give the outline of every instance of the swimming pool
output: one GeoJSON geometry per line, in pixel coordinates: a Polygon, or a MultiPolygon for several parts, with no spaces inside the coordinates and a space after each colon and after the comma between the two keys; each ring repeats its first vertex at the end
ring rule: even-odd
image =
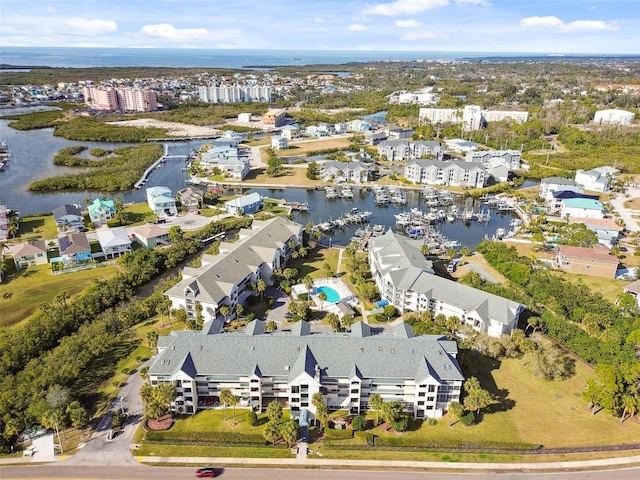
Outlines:
{"type": "Polygon", "coordinates": [[[326,286],[321,286],[316,288],[317,293],[325,293],[327,298],[326,297],[326,302],[332,303],[336,303],[340,301],[341,297],[339,293],[334,289],[330,287],[326,286]]]}

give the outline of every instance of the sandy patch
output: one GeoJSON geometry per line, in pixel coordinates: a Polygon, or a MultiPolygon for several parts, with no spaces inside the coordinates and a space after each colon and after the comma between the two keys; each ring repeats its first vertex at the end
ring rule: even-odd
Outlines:
{"type": "Polygon", "coordinates": [[[150,127],[160,128],[166,131],[168,135],[179,137],[195,137],[199,136],[203,137],[208,136],[219,135],[223,132],[215,128],[209,127],[192,125],[174,122],[163,121],[155,119],[137,119],[133,120],[114,122],[109,122],[110,124],[117,125],[139,127],[139,128],[150,127]]]}

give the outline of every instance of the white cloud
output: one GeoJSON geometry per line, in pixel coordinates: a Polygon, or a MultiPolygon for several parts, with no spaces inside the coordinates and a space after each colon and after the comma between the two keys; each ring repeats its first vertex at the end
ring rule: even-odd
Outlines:
{"type": "Polygon", "coordinates": [[[586,31],[590,32],[608,30],[614,30],[618,28],[616,22],[609,22],[609,23],[599,20],[594,21],[586,20],[578,20],[562,26],[561,30],[565,32],[586,31]]]}
{"type": "Polygon", "coordinates": [[[485,0],[455,0],[455,3],[460,6],[469,5],[476,5],[485,7],[489,7],[493,5],[489,1],[485,0]]]}
{"type": "Polygon", "coordinates": [[[313,22],[318,23],[324,23],[324,18],[320,17],[314,17],[313,20],[313,22]]]}
{"type": "Polygon", "coordinates": [[[432,9],[449,5],[449,0],[397,0],[390,3],[379,3],[371,7],[365,9],[361,12],[366,15],[380,15],[391,16],[407,14],[415,14],[432,9]]]}
{"type": "Polygon", "coordinates": [[[405,34],[401,37],[403,40],[412,41],[438,38],[440,35],[434,32],[413,32],[405,34]]]}
{"type": "Polygon", "coordinates": [[[570,33],[573,32],[594,32],[608,30],[617,30],[617,22],[606,22],[599,20],[579,20],[568,23],[566,23],[557,17],[553,16],[547,16],[543,17],[535,16],[522,19],[519,22],[522,27],[529,28],[552,28],[562,32],[570,33]]]}
{"type": "Polygon", "coordinates": [[[363,31],[368,29],[368,27],[364,25],[356,23],[357,24],[353,24],[348,27],[350,31],[363,31]]]}
{"type": "Polygon", "coordinates": [[[109,20],[89,19],[78,17],[70,17],[59,20],[60,23],[58,27],[62,33],[78,35],[94,36],[117,31],[117,24],[114,22],[109,20]]]}
{"type": "Polygon", "coordinates": [[[178,29],[169,24],[158,24],[154,25],[146,25],[141,29],[141,33],[147,37],[174,40],[204,39],[208,38],[208,31],[204,28],[178,29]]]}
{"type": "Polygon", "coordinates": [[[421,24],[421,23],[415,20],[411,19],[407,20],[397,20],[395,23],[396,26],[402,28],[416,28],[422,25],[421,24]]]}
{"type": "Polygon", "coordinates": [[[547,16],[543,17],[539,16],[534,16],[521,19],[519,23],[521,26],[529,28],[544,27],[554,27],[563,25],[563,22],[558,17],[552,16],[547,16]]]}

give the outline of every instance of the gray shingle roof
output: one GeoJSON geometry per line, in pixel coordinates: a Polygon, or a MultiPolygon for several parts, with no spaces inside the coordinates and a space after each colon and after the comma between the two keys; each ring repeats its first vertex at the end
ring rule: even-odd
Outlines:
{"type": "Polygon", "coordinates": [[[457,353],[456,344],[436,335],[415,336],[411,337],[381,334],[361,337],[352,334],[334,333],[315,333],[299,336],[286,332],[277,332],[251,336],[241,332],[233,332],[214,335],[204,335],[199,332],[186,331],[167,337],[161,337],[158,343],[162,348],[150,370],[151,375],[172,375],[182,370],[188,353],[199,376],[232,375],[244,376],[253,374],[258,367],[264,377],[280,376],[292,379],[304,371],[314,377],[317,364],[323,376],[349,378],[356,372],[365,378],[415,378],[423,363],[439,379],[464,380],[463,376],[453,356],[457,353]]]}

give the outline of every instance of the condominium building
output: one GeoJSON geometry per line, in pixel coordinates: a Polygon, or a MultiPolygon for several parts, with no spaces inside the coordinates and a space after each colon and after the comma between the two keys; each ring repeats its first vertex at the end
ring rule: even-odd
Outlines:
{"type": "Polygon", "coordinates": [[[427,121],[433,124],[442,123],[458,124],[462,122],[464,131],[473,131],[484,127],[485,123],[492,122],[501,121],[509,119],[518,123],[525,123],[528,119],[528,112],[524,111],[509,111],[487,110],[475,105],[467,105],[462,109],[458,108],[450,109],[426,108],[421,108],[419,112],[419,119],[422,121],[427,121]]]}
{"type": "Polygon", "coordinates": [[[421,251],[423,242],[406,238],[388,230],[384,235],[371,239],[369,243],[369,262],[373,277],[382,299],[386,300],[402,313],[409,311],[429,311],[436,315],[454,316],[475,330],[496,337],[511,333],[517,326],[519,317],[525,306],[516,302],[435,275],[430,263],[425,258],[421,251]]]}
{"type": "Polygon", "coordinates": [[[428,157],[432,157],[438,160],[443,160],[444,151],[441,143],[436,141],[416,141],[408,139],[402,139],[398,140],[386,140],[378,144],[378,155],[385,156],[388,161],[398,161],[415,159],[428,157]]]}
{"type": "Polygon", "coordinates": [[[91,86],[83,86],[83,93],[85,102],[89,107],[100,110],[138,111],[141,112],[158,110],[156,93],[152,90],[129,87],[91,86]]]}
{"type": "Polygon", "coordinates": [[[273,270],[284,267],[294,249],[302,240],[303,226],[282,217],[278,217],[265,221],[254,220],[252,228],[239,230],[239,240],[233,243],[222,242],[219,246],[219,254],[215,256],[206,254],[202,258],[200,268],[185,267],[182,272],[182,279],[179,283],[167,290],[165,294],[170,300],[173,308],[186,310],[188,318],[196,318],[196,306],[201,305],[204,322],[213,320],[220,315],[219,306],[228,305],[233,313],[236,304],[242,304],[251,294],[250,285],[261,279],[268,285],[273,284],[271,279],[273,270]]]}
{"type": "Polygon", "coordinates": [[[286,122],[286,118],[287,114],[285,110],[281,109],[270,109],[263,115],[262,120],[264,125],[272,126],[277,128],[283,126],[286,122]]]}
{"type": "Polygon", "coordinates": [[[472,162],[481,163],[485,168],[489,168],[493,163],[495,166],[496,160],[510,169],[519,169],[521,165],[521,150],[485,150],[483,151],[469,151],[465,157],[467,161],[472,162]]]}
{"type": "Polygon", "coordinates": [[[371,409],[369,398],[376,392],[385,401],[400,401],[408,412],[416,418],[440,418],[451,402],[459,401],[464,378],[457,360],[457,344],[438,335],[415,336],[412,328],[403,322],[397,325],[392,334],[373,334],[367,323],[359,322],[353,325],[350,333],[313,333],[305,320],[295,323],[289,332],[265,333],[264,321],[253,320],[243,332],[222,332],[221,322],[206,325],[202,332],[176,331],[158,340],[158,354],[148,373],[152,385],[169,384],[176,386],[177,398],[172,404],[172,410],[187,413],[219,405],[222,389],[228,389],[240,399],[240,406],[264,411],[270,402],[277,401],[290,410],[293,418],[301,417],[314,418],[316,410],[312,403],[313,394],[321,393],[329,410],[347,409],[353,415],[371,409]]]}
{"type": "Polygon", "coordinates": [[[480,163],[461,161],[419,160],[414,160],[407,163],[404,174],[407,180],[419,184],[435,185],[456,186],[467,188],[482,188],[485,184],[489,176],[485,168],[480,163]]]}
{"type": "Polygon", "coordinates": [[[202,86],[198,88],[199,100],[208,103],[228,103],[251,102],[271,102],[273,97],[273,88],[269,86],[251,85],[227,85],[223,86],[202,86]]]}

